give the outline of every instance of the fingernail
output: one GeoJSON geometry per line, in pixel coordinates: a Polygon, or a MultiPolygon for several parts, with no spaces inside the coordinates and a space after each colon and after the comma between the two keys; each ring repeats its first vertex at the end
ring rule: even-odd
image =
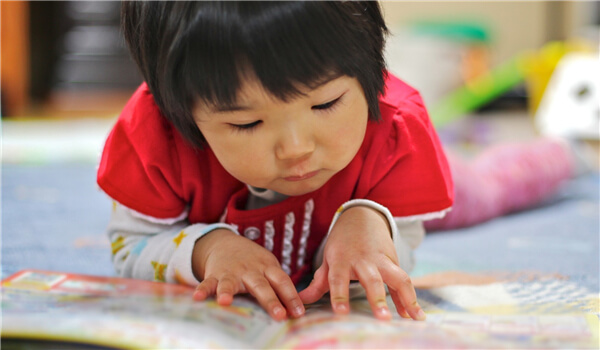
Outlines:
{"type": "Polygon", "coordinates": [[[379,307],[376,311],[377,315],[381,317],[388,318],[391,316],[389,309],[386,307],[379,307]]]}
{"type": "Polygon", "coordinates": [[[294,308],[293,313],[294,315],[298,317],[304,314],[305,311],[303,307],[302,306],[298,306],[294,308]]]}
{"type": "Polygon", "coordinates": [[[346,313],[348,312],[348,308],[346,304],[344,303],[338,303],[340,304],[336,304],[335,307],[336,312],[342,313],[346,313]]]}
{"type": "Polygon", "coordinates": [[[229,294],[222,294],[217,296],[217,303],[220,305],[229,305],[231,304],[233,300],[233,296],[229,294]]]}
{"type": "Polygon", "coordinates": [[[420,321],[424,321],[426,320],[426,316],[425,312],[421,309],[420,308],[416,316],[416,320],[420,321]]]}
{"type": "Polygon", "coordinates": [[[280,316],[284,314],[285,314],[285,310],[281,307],[279,306],[275,306],[272,311],[274,316],[280,316]]]}

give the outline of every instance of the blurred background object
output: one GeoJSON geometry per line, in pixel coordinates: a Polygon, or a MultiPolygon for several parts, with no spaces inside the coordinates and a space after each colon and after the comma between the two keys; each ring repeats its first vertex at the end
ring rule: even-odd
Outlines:
{"type": "Polygon", "coordinates": [[[595,53],[569,53],[564,56],[557,65],[549,81],[535,115],[536,125],[541,134],[574,139],[600,140],[600,61],[595,53]]]}
{"type": "Polygon", "coordinates": [[[40,1],[26,2],[22,1],[8,2],[2,1],[2,76],[3,116],[76,116],[114,114],[121,108],[130,94],[141,83],[141,78],[126,49],[119,28],[120,1],[40,1]]]}
{"type": "Polygon", "coordinates": [[[1,46],[0,51],[0,69],[1,83],[0,87],[1,99],[1,107],[2,116],[22,113],[29,102],[28,95],[29,97],[29,47],[28,42],[29,24],[28,3],[14,1],[16,2],[0,2],[0,42],[1,46]]]}
{"type": "Polygon", "coordinates": [[[566,53],[583,51],[598,54],[600,14],[600,5],[598,1],[577,2],[551,1],[529,2],[435,2],[411,3],[383,2],[386,17],[393,34],[388,42],[387,55],[390,70],[420,90],[434,122],[438,128],[458,119],[478,111],[527,108],[530,115],[534,115],[555,67],[566,53]]]}

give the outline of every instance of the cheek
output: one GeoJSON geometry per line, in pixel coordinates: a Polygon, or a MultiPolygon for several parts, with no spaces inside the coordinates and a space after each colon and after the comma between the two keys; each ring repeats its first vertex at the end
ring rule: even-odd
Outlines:
{"type": "Polygon", "coordinates": [[[248,164],[251,164],[249,159],[253,156],[249,151],[250,147],[246,147],[246,144],[239,137],[235,137],[230,131],[215,126],[210,124],[198,125],[210,148],[219,162],[228,173],[239,180],[245,182],[245,177],[248,172],[248,164]]]}
{"type": "Polygon", "coordinates": [[[354,114],[349,118],[346,119],[343,124],[343,127],[339,128],[336,135],[336,138],[340,144],[343,144],[345,148],[351,149],[358,150],[363,141],[366,130],[368,119],[368,113],[366,108],[364,111],[354,114]]]}
{"type": "Polygon", "coordinates": [[[217,142],[209,143],[215,155],[221,164],[232,176],[245,183],[254,184],[260,180],[265,164],[267,164],[266,153],[259,144],[241,142],[237,139],[233,140],[229,140],[222,138],[217,142]]]}
{"type": "Polygon", "coordinates": [[[343,167],[353,159],[362,144],[365,133],[367,121],[367,116],[364,119],[360,118],[353,118],[344,122],[342,125],[338,125],[338,127],[329,129],[326,135],[324,136],[326,140],[328,158],[336,163],[338,167],[343,167]]]}
{"type": "Polygon", "coordinates": [[[224,143],[221,143],[212,147],[213,151],[215,155],[224,168],[235,176],[234,172],[235,173],[239,172],[239,169],[246,167],[247,157],[250,155],[246,153],[247,147],[236,147],[236,145],[224,143]]]}

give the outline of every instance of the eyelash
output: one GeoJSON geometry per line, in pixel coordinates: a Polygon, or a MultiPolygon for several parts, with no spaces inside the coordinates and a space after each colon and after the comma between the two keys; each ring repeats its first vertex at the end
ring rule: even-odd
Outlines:
{"type": "Polygon", "coordinates": [[[337,98],[336,99],[326,103],[314,106],[310,109],[316,110],[323,111],[328,111],[333,110],[334,106],[335,108],[341,98],[341,96],[337,98]]]}
{"type": "Polygon", "coordinates": [[[233,130],[240,131],[249,132],[251,131],[263,121],[259,120],[254,122],[246,124],[229,124],[235,129],[233,130]]]}
{"type": "MultiPolygon", "coordinates": [[[[246,132],[250,132],[254,130],[263,121],[259,120],[254,122],[246,124],[230,124],[234,129],[235,131],[246,132]]],[[[315,110],[328,112],[333,110],[336,106],[340,100],[342,95],[334,100],[326,103],[314,106],[313,105],[311,109],[315,110]]]]}

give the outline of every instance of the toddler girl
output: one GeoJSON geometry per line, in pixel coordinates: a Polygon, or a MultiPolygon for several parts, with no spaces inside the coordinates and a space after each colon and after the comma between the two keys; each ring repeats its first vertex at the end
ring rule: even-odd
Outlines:
{"type": "Polygon", "coordinates": [[[303,315],[305,303],[314,302],[329,292],[334,313],[349,313],[349,298],[364,291],[376,318],[392,318],[385,298],[388,292],[400,316],[424,320],[408,273],[413,266],[412,251],[422,241],[425,221],[442,218],[452,206],[454,190],[446,157],[418,92],[385,70],[383,51],[386,28],[377,2],[151,2],[125,1],[122,8],[122,23],[126,41],[145,81],[132,96],[107,139],[98,172],[98,184],[115,201],[108,230],[116,269],[120,276],[196,285],[195,299],[202,300],[214,295],[220,305],[229,305],[236,294],[249,293],[277,320],[303,315]],[[298,294],[296,286],[311,283],[298,294]]]}

